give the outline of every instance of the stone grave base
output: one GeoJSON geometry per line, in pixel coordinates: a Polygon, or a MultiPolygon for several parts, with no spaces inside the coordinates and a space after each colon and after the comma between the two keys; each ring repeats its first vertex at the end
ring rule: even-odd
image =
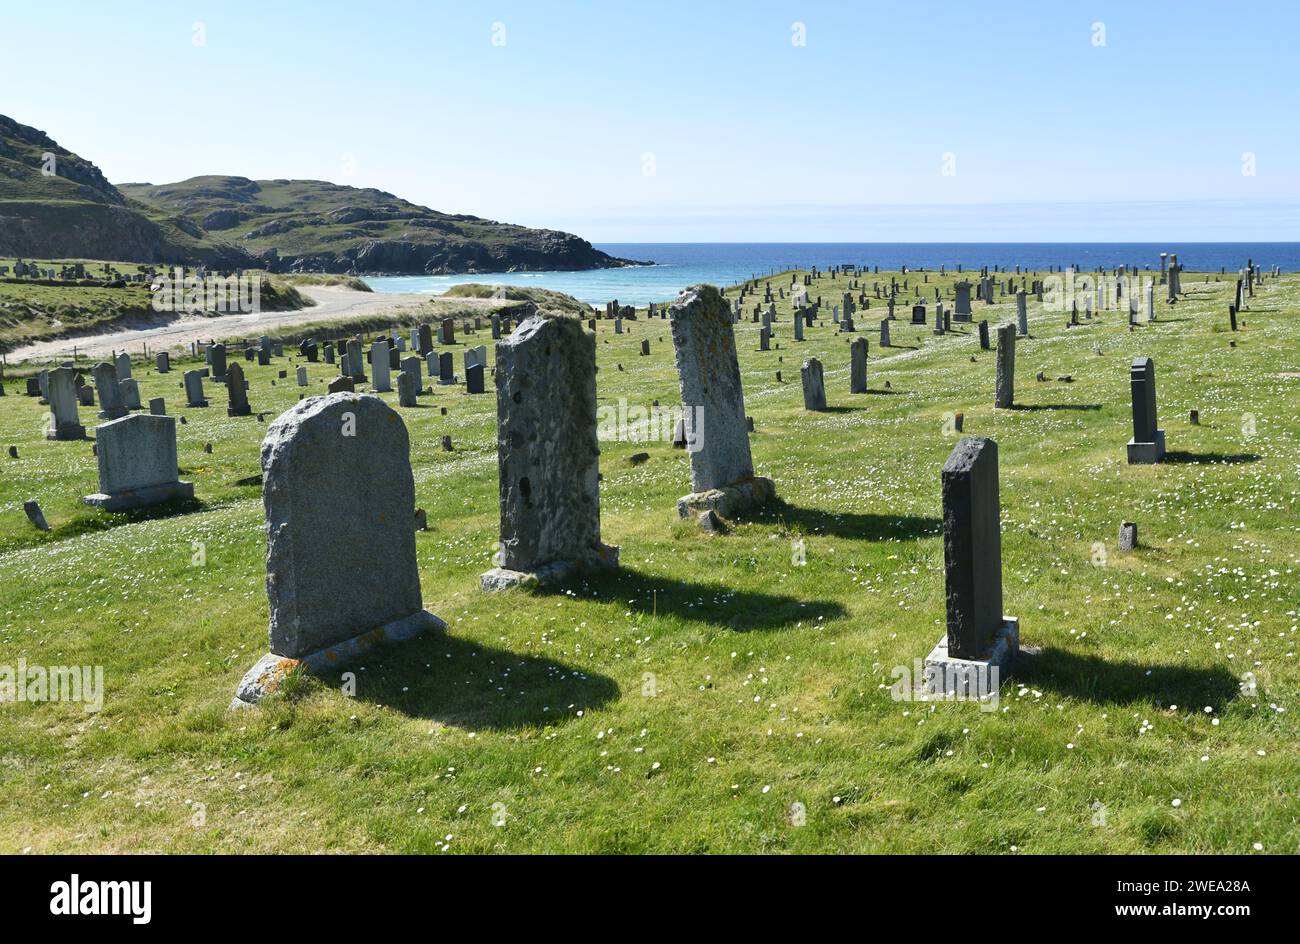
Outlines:
{"type": "Polygon", "coordinates": [[[776,495],[772,479],[756,476],[749,479],[721,488],[690,494],[679,498],[677,505],[679,517],[688,518],[696,516],[701,512],[711,510],[723,518],[731,519],[746,511],[762,506],[776,495]]]}
{"type": "Polygon", "coordinates": [[[588,559],[583,561],[567,560],[553,561],[531,572],[520,571],[499,567],[492,568],[480,575],[480,589],[485,592],[495,592],[520,587],[543,587],[556,585],[576,574],[615,570],[618,566],[619,546],[601,545],[599,552],[588,559]]]}
{"type": "Polygon", "coordinates": [[[229,707],[233,709],[250,707],[278,689],[285,677],[298,670],[314,674],[324,674],[344,665],[386,643],[408,641],[430,632],[446,632],[446,622],[424,609],[415,613],[299,658],[286,657],[270,653],[264,656],[245,674],[229,707]]]}
{"type": "Polygon", "coordinates": [[[993,693],[997,686],[1010,672],[1019,652],[1018,618],[1005,616],[988,651],[976,659],[963,659],[949,656],[946,633],[924,660],[923,677],[920,682],[921,691],[927,696],[937,699],[977,701],[993,693]],[[991,673],[996,667],[997,672],[996,681],[991,673]]]}
{"type": "Polygon", "coordinates": [[[191,498],[194,494],[194,487],[192,483],[178,481],[111,494],[100,493],[84,496],[83,503],[109,511],[117,511],[149,506],[180,497],[191,498]]]}
{"type": "Polygon", "coordinates": [[[76,424],[66,424],[53,429],[47,429],[46,435],[46,439],[51,441],[56,440],[64,441],[77,440],[83,440],[87,438],[85,426],[76,424]]]}
{"type": "Polygon", "coordinates": [[[1160,462],[1166,454],[1165,437],[1165,430],[1156,430],[1155,441],[1148,443],[1140,443],[1131,439],[1127,445],[1127,456],[1129,464],[1155,464],[1160,462]]]}

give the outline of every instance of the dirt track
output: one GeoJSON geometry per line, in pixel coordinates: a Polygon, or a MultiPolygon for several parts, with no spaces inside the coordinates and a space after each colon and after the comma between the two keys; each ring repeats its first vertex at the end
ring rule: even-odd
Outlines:
{"type": "MultiPolygon", "coordinates": [[[[49,360],[71,355],[75,349],[78,356],[105,356],[115,351],[139,352],[146,343],[151,351],[188,349],[192,341],[224,337],[245,336],[298,324],[347,319],[427,303],[433,296],[426,294],[369,293],[331,286],[297,286],[298,291],[316,301],[315,307],[291,311],[262,313],[254,315],[235,314],[209,318],[198,316],[160,314],[158,324],[105,333],[40,342],[17,349],[7,356],[10,362],[32,359],[49,360]]],[[[491,307],[492,301],[485,299],[459,298],[455,300],[460,308],[491,307]]]]}

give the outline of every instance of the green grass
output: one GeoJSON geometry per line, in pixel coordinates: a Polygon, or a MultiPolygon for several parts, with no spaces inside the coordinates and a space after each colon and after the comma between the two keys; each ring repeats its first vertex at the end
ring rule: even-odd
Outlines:
{"type": "MultiPolygon", "coordinates": [[[[0,278],[0,351],[9,351],[34,341],[101,333],[153,323],[161,316],[152,309],[152,296],[146,283],[127,283],[119,287],[73,283],[39,284],[39,280],[0,278]]],[[[296,284],[315,284],[294,278],[257,272],[261,279],[260,304],[263,311],[298,310],[314,306],[315,302],[297,290],[296,284]]],[[[89,277],[102,274],[102,260],[62,259],[57,261],[39,260],[40,267],[58,269],[63,265],[84,262],[89,277]]],[[[143,270],[142,264],[116,261],[109,263],[122,275],[133,275],[143,270]]],[[[7,265],[13,273],[15,260],[0,258],[0,265],[7,265]]],[[[172,267],[161,265],[155,267],[160,275],[172,272],[172,267]]]]}
{"type": "MultiPolygon", "coordinates": [[[[784,502],[719,538],[676,520],[674,500],[688,490],[687,456],[664,443],[603,443],[603,538],[622,547],[622,573],[548,593],[480,594],[497,527],[495,400],[442,387],[402,414],[411,432],[417,499],[430,521],[416,541],[426,606],[450,622],[449,635],[383,651],[357,667],[357,696],[343,695],[336,679],[308,680],[254,712],[226,713],[236,682],[267,646],[263,515],[256,478],[263,422],[225,417],[223,389],[210,384],[211,409],[181,409],[180,370],[162,377],[137,364],[143,397],[165,395],[178,426],[182,477],[196,484],[197,506],[135,518],[94,513],[79,501],[97,485],[90,444],[43,441],[43,407],[11,392],[0,404],[0,446],[18,445],[20,459],[0,458],[0,663],[103,664],[108,692],[98,715],[71,704],[0,704],[0,851],[783,852],[1173,852],[1294,853],[1300,845],[1300,759],[1295,712],[1299,545],[1296,323],[1300,277],[1266,284],[1236,336],[1224,330],[1231,283],[1185,273],[1186,300],[1130,334],[1120,312],[1066,331],[1062,314],[1030,305],[1032,336],[1017,346],[1017,411],[992,409],[994,353],[979,351],[973,329],[940,339],[899,319],[891,350],[876,345],[880,303],[858,317],[871,343],[870,394],[849,396],[847,339],[825,323],[793,343],[785,301],[775,350],[761,353],[748,314],[737,332],[757,472],[773,477],[784,502]],[[1000,443],[1005,608],[1040,655],[1003,688],[1000,708],[891,700],[892,668],[924,656],[944,630],[938,469],[954,445],[943,416],[963,410],[966,432],[1000,443]],[[1128,365],[1135,354],[1156,358],[1161,421],[1175,462],[1130,468],[1128,365]],[[797,369],[810,354],[826,363],[830,412],[803,411],[797,369]],[[1120,556],[1114,542],[1121,520],[1138,521],[1143,548],[1120,556]],[[42,536],[22,516],[22,499],[39,498],[55,530],[42,536]],[[792,804],[806,808],[805,826],[791,823],[792,804]],[[1106,547],[1105,566],[1093,566],[1095,542],[1106,547]],[[807,564],[791,561],[802,537],[807,564]],[[1258,693],[1239,687],[1253,670],[1258,693]]],[[[597,349],[601,404],[677,401],[668,323],[641,319],[617,336],[601,321],[597,349]]],[[[299,398],[289,363],[248,368],[251,404],[272,418],[299,398]]],[[[1015,306],[974,304],[977,318],[1010,321],[1015,306]]],[[[823,277],[811,289],[831,303],[845,288],[823,277]]],[[[314,394],[336,368],[308,366],[314,394]]]]}

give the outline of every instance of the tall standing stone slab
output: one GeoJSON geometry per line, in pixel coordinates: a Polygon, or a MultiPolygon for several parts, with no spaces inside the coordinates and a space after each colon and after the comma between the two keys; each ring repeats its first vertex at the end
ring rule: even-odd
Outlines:
{"type": "Polygon", "coordinates": [[[155,367],[158,373],[166,373],[170,372],[170,356],[167,351],[157,352],[155,359],[155,367]]]}
{"type": "Polygon", "coordinates": [[[116,368],[107,362],[100,362],[91,371],[100,405],[99,417],[106,420],[118,419],[126,415],[128,411],[123,401],[116,368]]]}
{"type": "Polygon", "coordinates": [[[997,334],[995,396],[995,407],[1006,409],[1011,407],[1014,402],[1015,352],[1016,336],[1016,327],[1010,324],[998,327],[997,334]]]}
{"type": "Polygon", "coordinates": [[[850,394],[866,393],[868,389],[868,342],[866,338],[860,337],[854,339],[850,344],[850,394]]]}
{"type": "Polygon", "coordinates": [[[132,366],[130,356],[124,352],[116,356],[115,365],[119,382],[132,377],[132,366]]]}
{"type": "MultiPolygon", "coordinates": [[[[480,586],[487,592],[529,583],[551,584],[579,571],[616,568],[619,549],[603,544],[600,536],[599,481],[595,369],[595,336],[585,331],[581,319],[557,314],[537,314],[524,319],[512,334],[496,345],[496,358],[500,523],[500,548],[494,568],[481,575],[480,586]]],[[[471,370],[483,370],[477,362],[471,370]]]]}
{"type": "Polygon", "coordinates": [[[267,522],[267,593],[270,606],[270,651],[242,679],[232,708],[253,703],[276,689],[284,677],[297,668],[316,673],[329,672],[382,643],[407,640],[430,630],[445,630],[446,623],[424,610],[417,566],[414,525],[415,495],[407,430],[398,413],[377,397],[340,393],[302,400],[272,423],[262,444],[263,498],[267,522]]]}
{"type": "Polygon", "coordinates": [[[365,382],[367,378],[365,367],[366,361],[360,338],[354,338],[347,341],[347,372],[354,382],[365,382]]]}
{"type": "Polygon", "coordinates": [[[1154,361],[1148,357],[1134,358],[1131,365],[1130,374],[1133,426],[1133,437],[1127,445],[1128,464],[1154,464],[1160,462],[1166,454],[1165,431],[1158,427],[1154,361]]]}
{"type": "Polygon", "coordinates": [[[193,497],[193,484],[178,481],[176,423],[173,417],[138,414],[128,416],[99,425],[95,428],[100,492],[83,498],[86,504],[112,511],[148,506],[179,497],[193,497]]]}
{"type": "Polygon", "coordinates": [[[754,475],[744,407],[744,399],[734,333],[726,302],[714,286],[700,285],[685,290],[669,310],[682,407],[689,424],[687,435],[693,493],[678,500],[679,516],[688,517],[694,512],[712,510],[726,518],[750,508],[762,504],[776,494],[772,480],[754,475]]]}
{"type": "Polygon", "coordinates": [[[50,411],[52,419],[51,425],[47,432],[47,439],[56,440],[78,440],[86,438],[86,430],[79,420],[79,400],[76,384],[76,371],[68,367],[60,367],[49,372],[48,380],[50,411]]]}
{"type": "Polygon", "coordinates": [[[389,342],[383,338],[372,343],[370,351],[371,355],[372,387],[375,392],[391,392],[391,363],[389,342]]]}
{"type": "Polygon", "coordinates": [[[243,369],[238,363],[234,363],[229,366],[227,380],[228,406],[227,415],[231,417],[251,415],[251,410],[247,393],[247,383],[244,379],[243,369]]]}
{"type": "Polygon", "coordinates": [[[1016,293],[1017,318],[1017,326],[1018,332],[1021,337],[1027,337],[1029,333],[1027,315],[1027,297],[1025,291],[1020,291],[1016,293]]]}
{"type": "Polygon", "coordinates": [[[923,686],[930,695],[982,698],[995,692],[1003,675],[1010,670],[1019,650],[1019,621],[1003,614],[998,453],[994,440],[968,437],[958,442],[941,471],[946,599],[946,633],[925,660],[923,686]]]}
{"type": "Polygon", "coordinates": [[[814,357],[809,359],[802,365],[801,376],[805,411],[823,412],[827,408],[824,379],[824,369],[819,359],[814,357]]]}

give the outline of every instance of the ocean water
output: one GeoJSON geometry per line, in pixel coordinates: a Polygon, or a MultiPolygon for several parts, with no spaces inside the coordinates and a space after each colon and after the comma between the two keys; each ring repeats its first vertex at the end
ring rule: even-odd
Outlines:
{"type": "Polygon", "coordinates": [[[1073,265],[1083,270],[1122,265],[1159,268],[1159,252],[1177,252],[1181,264],[1191,271],[1237,271],[1249,259],[1266,268],[1279,265],[1283,271],[1300,271],[1300,242],[1280,243],[766,243],[636,243],[596,244],[596,248],[618,257],[654,262],[648,266],[577,272],[486,273],[477,275],[373,277],[365,279],[375,291],[441,294],[453,285],[474,282],[544,287],[562,292],[597,306],[613,300],[635,305],[672,301],[685,286],[702,283],[724,286],[787,269],[853,264],[896,270],[901,267],[937,269],[941,265],[977,269],[983,265],[1036,270],[1073,265]]]}

